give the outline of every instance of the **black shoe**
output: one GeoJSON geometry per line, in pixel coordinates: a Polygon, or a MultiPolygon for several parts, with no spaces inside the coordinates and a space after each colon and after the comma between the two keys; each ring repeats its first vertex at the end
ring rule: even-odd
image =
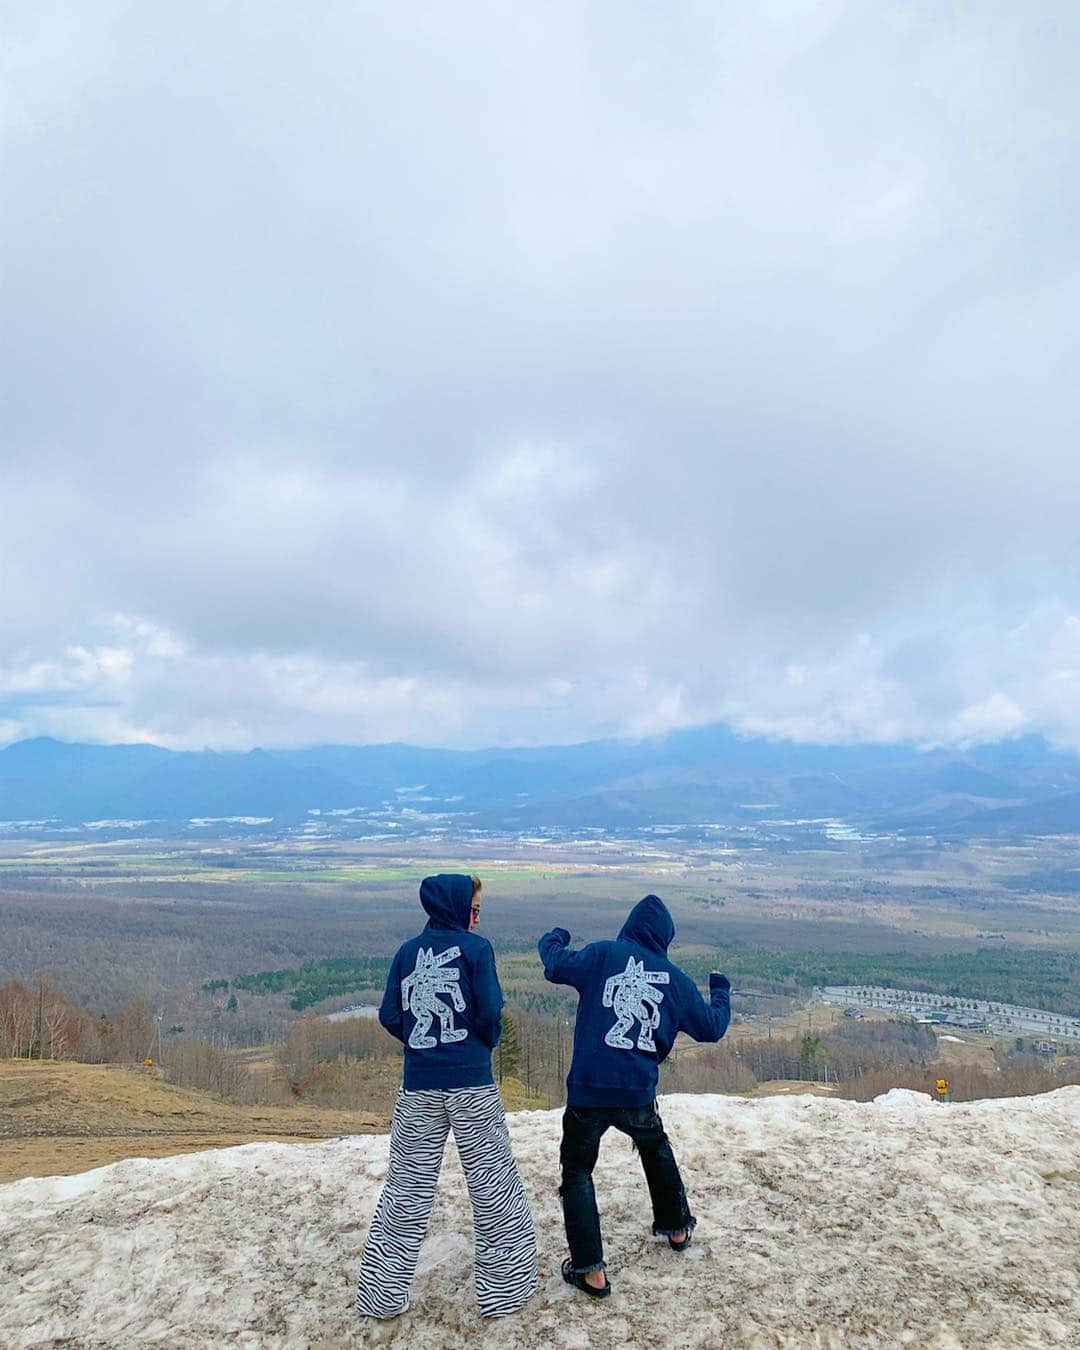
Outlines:
{"type": "Polygon", "coordinates": [[[678,1242],[670,1235],[668,1235],[668,1242],[671,1249],[677,1252],[683,1252],[691,1245],[692,1239],[692,1229],[686,1231],[684,1238],[678,1242]]]}
{"type": "Polygon", "coordinates": [[[605,1274],[605,1284],[600,1288],[595,1288],[587,1282],[583,1273],[573,1271],[572,1266],[572,1258],[567,1258],[562,1264],[562,1275],[565,1282],[577,1288],[592,1298],[601,1299],[607,1298],[611,1292],[611,1285],[605,1274]]]}

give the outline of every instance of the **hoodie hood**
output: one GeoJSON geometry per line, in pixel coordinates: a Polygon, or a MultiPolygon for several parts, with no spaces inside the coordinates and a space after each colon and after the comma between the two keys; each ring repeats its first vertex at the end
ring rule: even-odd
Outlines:
{"type": "Polygon", "coordinates": [[[422,907],[429,916],[429,927],[443,931],[469,931],[473,890],[471,876],[462,874],[440,874],[425,878],[420,885],[420,899],[422,907]]]}
{"type": "Polygon", "coordinates": [[[664,902],[655,895],[648,895],[633,907],[618,936],[618,940],[632,942],[664,956],[675,934],[674,922],[664,902]]]}

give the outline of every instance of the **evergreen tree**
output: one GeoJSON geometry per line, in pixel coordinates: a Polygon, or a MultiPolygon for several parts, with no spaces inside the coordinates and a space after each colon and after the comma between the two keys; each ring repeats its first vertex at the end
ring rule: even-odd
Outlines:
{"type": "Polygon", "coordinates": [[[802,1038],[799,1052],[800,1070],[809,1077],[815,1058],[820,1047],[820,1038],[812,1035],[807,1035],[802,1038]]]}
{"type": "Polygon", "coordinates": [[[521,1051],[513,1021],[509,1014],[504,1011],[502,1019],[502,1033],[496,1053],[498,1078],[500,1083],[508,1076],[512,1076],[520,1063],[521,1051]]]}

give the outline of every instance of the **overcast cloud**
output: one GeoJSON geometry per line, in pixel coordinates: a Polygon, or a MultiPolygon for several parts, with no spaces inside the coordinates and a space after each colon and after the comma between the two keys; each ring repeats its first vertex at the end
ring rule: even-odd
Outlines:
{"type": "Polygon", "coordinates": [[[1031,730],[1080,748],[1080,83],[1080,7],[1072,3],[681,3],[216,3],[39,3],[0,3],[4,396],[0,520],[0,742],[31,734],[218,747],[399,739],[454,745],[559,741],[725,719],[746,730],[811,739],[970,743],[1031,730]]]}

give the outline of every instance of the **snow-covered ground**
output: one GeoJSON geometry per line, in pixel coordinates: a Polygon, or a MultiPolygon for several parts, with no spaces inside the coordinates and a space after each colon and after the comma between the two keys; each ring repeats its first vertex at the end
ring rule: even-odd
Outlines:
{"type": "Polygon", "coordinates": [[[1080,1087],[1037,1097],[948,1106],[905,1092],[866,1106],[810,1096],[758,1099],[679,1095],[661,1103],[700,1223],[694,1246],[681,1257],[650,1236],[645,1188],[628,1140],[608,1135],[596,1174],[615,1295],[603,1305],[590,1303],[562,1283],[558,1264],[565,1250],[555,1187],[559,1113],[524,1113],[510,1118],[514,1143],[538,1224],[542,1268],[539,1292],[524,1314],[482,1327],[472,1302],[469,1204],[451,1146],[409,1313],[392,1323],[361,1325],[351,1308],[357,1264],[386,1163],[386,1137],[364,1136],[310,1145],[255,1145],[164,1160],[132,1160],[72,1178],[24,1181],[0,1187],[0,1346],[14,1347],[337,1347],[374,1344],[440,1348],[463,1343],[494,1347],[879,1346],[1080,1346],[1080,1087]]]}

